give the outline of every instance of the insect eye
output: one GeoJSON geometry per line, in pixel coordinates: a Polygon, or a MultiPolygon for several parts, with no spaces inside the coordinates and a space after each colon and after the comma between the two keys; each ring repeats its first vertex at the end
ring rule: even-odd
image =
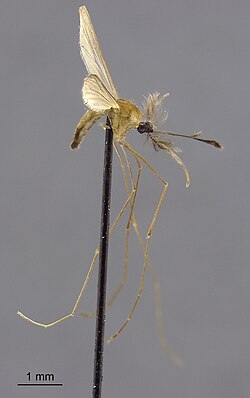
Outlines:
{"type": "Polygon", "coordinates": [[[137,128],[137,131],[142,134],[145,133],[149,133],[153,132],[153,126],[151,122],[147,121],[145,122],[140,122],[137,128]]]}

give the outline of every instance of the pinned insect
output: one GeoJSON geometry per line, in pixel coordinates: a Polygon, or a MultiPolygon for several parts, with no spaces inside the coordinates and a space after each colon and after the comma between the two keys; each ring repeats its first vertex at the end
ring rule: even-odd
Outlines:
{"type": "MultiPolygon", "coordinates": [[[[162,345],[170,355],[175,363],[180,364],[180,360],[168,344],[163,331],[160,299],[159,284],[154,272],[148,255],[151,236],[165,195],[169,185],[154,169],[125,139],[128,131],[135,128],[140,134],[146,134],[156,151],[161,149],[169,154],[182,168],[185,174],[187,188],[190,183],[189,173],[185,165],[178,155],[179,149],[166,137],[173,136],[183,137],[204,142],[220,149],[221,145],[216,140],[207,140],[200,137],[201,132],[189,135],[166,131],[158,130],[158,126],[164,123],[167,118],[167,114],[162,105],[163,100],[168,97],[168,93],[161,96],[157,93],[150,95],[145,99],[143,112],[130,101],[119,97],[104,59],[88,12],[85,6],[79,7],[80,20],[80,53],[89,75],[84,80],[82,91],[83,100],[88,108],[77,125],[71,145],[71,149],[78,148],[92,126],[103,116],[108,116],[114,135],[114,148],[121,165],[127,194],[127,199],[110,230],[110,235],[128,206],[130,207],[129,218],[127,222],[124,267],[122,281],[107,303],[109,307],[127,282],[129,236],[132,223],[143,252],[143,269],[138,294],[126,320],[120,328],[107,342],[113,341],[121,332],[131,318],[141,296],[143,288],[145,273],[147,265],[152,272],[154,282],[157,325],[158,332],[162,345]],[[148,229],[145,244],[140,232],[134,210],[142,167],[143,163],[163,185],[163,190],[155,210],[152,220],[148,229]],[[138,173],[135,179],[128,153],[135,159],[138,167],[138,173]],[[130,179],[131,189],[129,186],[126,171],[127,166],[130,179]],[[126,162],[122,158],[120,150],[121,150],[126,162]]],[[[83,285],[72,310],[69,314],[49,324],[40,323],[33,320],[22,313],[18,312],[21,317],[34,324],[46,328],[53,326],[69,318],[74,316],[99,253],[99,248],[97,248],[83,285]]],[[[82,315],[91,317],[91,314],[82,313],[82,315]]]]}

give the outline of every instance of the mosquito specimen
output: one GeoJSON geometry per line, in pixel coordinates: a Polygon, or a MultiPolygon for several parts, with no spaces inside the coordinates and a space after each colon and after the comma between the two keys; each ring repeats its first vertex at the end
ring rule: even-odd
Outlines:
{"type": "MultiPolygon", "coordinates": [[[[119,160],[122,169],[125,186],[127,193],[127,199],[110,229],[110,235],[128,206],[130,207],[129,218],[127,224],[123,275],[119,286],[114,292],[108,302],[108,307],[111,305],[124,286],[127,278],[129,237],[132,224],[143,252],[143,267],[138,294],[126,320],[119,329],[107,342],[113,341],[118,336],[128,323],[137,305],[142,293],[147,265],[152,272],[154,284],[157,327],[161,343],[175,363],[180,364],[179,359],[168,344],[163,331],[160,298],[159,283],[154,272],[148,255],[150,242],[155,224],[164,198],[168,188],[168,183],[154,169],[126,140],[127,132],[131,129],[136,129],[140,133],[146,135],[156,151],[161,149],[169,154],[182,168],[185,174],[187,188],[190,183],[189,173],[185,165],[178,155],[178,148],[174,146],[168,136],[179,136],[207,143],[217,148],[222,148],[220,144],[214,140],[203,139],[200,132],[191,135],[159,130],[158,126],[166,121],[167,114],[162,105],[163,100],[168,97],[168,93],[161,96],[158,92],[150,95],[145,99],[143,112],[130,101],[119,97],[102,54],[87,8],[83,6],[79,8],[80,22],[80,53],[89,75],[84,80],[82,91],[83,100],[88,109],[78,123],[71,144],[71,149],[78,148],[89,130],[101,117],[105,116],[109,118],[114,135],[114,148],[119,160]],[[134,208],[143,164],[147,167],[164,187],[157,205],[147,232],[145,243],[141,235],[134,212],[134,208]],[[134,176],[128,154],[133,157],[138,167],[137,177],[134,176]],[[130,188],[126,172],[127,168],[131,186],[130,188]],[[122,158],[121,151],[124,157],[122,158]]],[[[97,248],[81,289],[71,312],[67,315],[48,324],[41,323],[33,320],[22,313],[18,312],[21,317],[33,324],[46,328],[53,326],[75,315],[77,309],[99,253],[99,248],[97,248]]],[[[82,315],[90,317],[94,314],[82,313],[82,315]]]]}

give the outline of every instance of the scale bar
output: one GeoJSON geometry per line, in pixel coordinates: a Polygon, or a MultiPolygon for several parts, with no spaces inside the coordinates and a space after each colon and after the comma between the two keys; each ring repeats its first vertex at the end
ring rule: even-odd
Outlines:
{"type": "Polygon", "coordinates": [[[63,383],[19,383],[16,385],[21,386],[63,386],[63,383]]]}

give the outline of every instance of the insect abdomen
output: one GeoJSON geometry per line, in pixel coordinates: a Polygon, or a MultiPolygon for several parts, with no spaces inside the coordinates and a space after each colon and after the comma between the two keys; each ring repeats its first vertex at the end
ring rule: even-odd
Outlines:
{"type": "Polygon", "coordinates": [[[73,139],[70,145],[71,149],[75,149],[79,147],[82,141],[86,135],[88,131],[98,119],[100,119],[103,115],[102,113],[93,111],[88,109],[80,120],[75,130],[73,139]]]}

